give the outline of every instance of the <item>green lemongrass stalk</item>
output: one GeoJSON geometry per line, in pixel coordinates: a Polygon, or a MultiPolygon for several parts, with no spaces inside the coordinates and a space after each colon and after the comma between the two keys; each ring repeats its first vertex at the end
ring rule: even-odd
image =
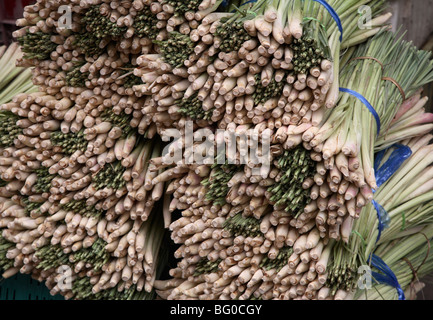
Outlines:
{"type": "Polygon", "coordinates": [[[184,63],[193,52],[195,45],[188,35],[184,35],[178,32],[171,32],[168,39],[164,41],[154,41],[155,44],[159,45],[160,51],[163,56],[165,61],[175,68],[178,67],[183,67],[184,63]]]}
{"type": "Polygon", "coordinates": [[[125,172],[126,168],[122,166],[120,161],[116,161],[116,162],[105,165],[94,177],[93,183],[94,183],[96,189],[99,190],[105,188],[121,189],[126,185],[126,181],[123,178],[123,173],[125,172]]]}
{"type": "MultiPolygon", "coordinates": [[[[164,1],[174,7],[175,15],[181,16],[185,15],[186,12],[193,11],[193,12],[197,11],[200,4],[201,4],[202,0],[189,0],[180,2],[176,0],[166,0],[164,1]]],[[[223,1],[219,1],[220,4],[223,1]]],[[[217,8],[219,5],[218,3],[217,8]]]]}
{"type": "Polygon", "coordinates": [[[111,22],[109,18],[102,15],[100,9],[101,5],[94,5],[86,10],[84,16],[81,21],[85,26],[87,31],[95,34],[97,38],[104,39],[102,38],[111,37],[115,38],[120,36],[126,32],[127,28],[123,27],[119,27],[116,23],[111,22]]]}
{"type": "Polygon", "coordinates": [[[64,133],[60,131],[53,132],[50,137],[51,140],[54,146],[59,146],[62,148],[62,152],[67,153],[65,154],[71,155],[78,150],[85,152],[87,148],[88,142],[84,136],[84,130],[80,130],[79,132],[75,133],[64,133]]]}
{"type": "Polygon", "coordinates": [[[232,235],[237,236],[241,235],[247,237],[257,237],[262,235],[260,228],[260,224],[261,220],[259,220],[253,217],[243,217],[241,212],[234,216],[229,218],[224,222],[223,226],[224,230],[229,231],[232,235]]]}
{"type": "MultiPolygon", "coordinates": [[[[385,0],[364,0],[358,1],[352,0],[348,1],[342,0],[329,0],[328,3],[337,13],[342,23],[343,31],[343,40],[351,37],[346,35],[348,34],[360,31],[358,24],[359,19],[353,17],[359,17],[359,8],[364,5],[370,6],[373,15],[373,19],[377,18],[380,13],[382,13],[385,8],[385,0]],[[348,18],[352,16],[352,19],[348,18]]],[[[308,1],[305,1],[304,8],[304,15],[307,13],[312,14],[313,17],[318,16],[327,31],[329,36],[335,32],[339,32],[337,24],[331,16],[322,5],[312,3],[308,1]]],[[[378,19],[371,21],[372,26],[378,24],[378,19]]]]}
{"type": "Polygon", "coordinates": [[[379,256],[386,262],[388,261],[391,264],[397,261],[402,258],[407,256],[411,254],[415,257],[419,257],[425,259],[428,247],[428,243],[433,236],[433,224],[428,224],[419,231],[413,234],[401,237],[400,241],[396,241],[386,242],[378,246],[375,252],[375,254],[379,256]]]}
{"type": "Polygon", "coordinates": [[[157,25],[158,21],[156,15],[152,13],[149,6],[145,5],[142,10],[138,11],[134,19],[133,27],[135,31],[134,32],[137,36],[142,37],[146,37],[152,40],[156,38],[160,30],[157,25]]]}
{"type": "Polygon", "coordinates": [[[117,127],[121,129],[122,129],[122,138],[124,138],[131,134],[133,134],[136,130],[136,128],[131,127],[129,124],[132,118],[132,115],[122,112],[119,114],[114,113],[112,109],[108,108],[107,108],[101,113],[101,117],[103,121],[106,121],[112,123],[113,127],[117,127]]]}
{"type": "Polygon", "coordinates": [[[426,170],[433,161],[433,157],[429,155],[433,147],[433,145],[423,147],[418,150],[394,173],[389,180],[380,187],[375,198],[376,198],[381,194],[380,198],[382,205],[395,205],[405,200],[409,194],[420,187],[425,181],[419,179],[418,175],[426,170]],[[406,193],[407,190],[410,190],[410,193],[406,193]]]}
{"type": "Polygon", "coordinates": [[[46,60],[50,58],[50,54],[56,49],[57,46],[58,45],[51,41],[51,35],[43,32],[38,32],[32,33],[28,31],[25,35],[19,38],[18,37],[18,41],[22,47],[22,51],[24,52],[24,59],[31,59],[46,60]]]}
{"type": "Polygon", "coordinates": [[[82,72],[81,73],[80,68],[85,64],[85,62],[80,62],[82,61],[74,63],[74,65],[71,69],[67,71],[66,76],[66,83],[68,86],[75,87],[85,87],[85,81],[87,80],[90,73],[88,72],[82,72]]]}
{"type": "Polygon", "coordinates": [[[63,265],[70,265],[69,258],[68,254],[64,253],[60,245],[52,245],[50,244],[36,250],[35,255],[39,260],[36,269],[48,270],[52,268],[56,268],[63,265]]]}
{"type": "MultiPolygon", "coordinates": [[[[415,179],[410,182],[406,182],[401,179],[398,184],[392,185],[396,182],[392,179],[385,186],[381,187],[375,195],[376,201],[381,204],[383,208],[387,211],[391,222],[389,227],[382,232],[379,244],[395,237],[400,231],[411,228],[424,225],[431,220],[430,216],[433,211],[431,199],[433,191],[429,191],[424,194],[407,201],[405,197],[401,197],[401,192],[396,192],[394,199],[386,199],[385,195],[389,191],[389,186],[399,186],[402,191],[409,186],[415,188],[420,185],[415,179]]],[[[377,227],[378,227],[377,213],[372,205],[368,205],[365,212],[361,213],[368,215],[366,223],[368,223],[371,228],[366,238],[368,244],[367,251],[371,251],[375,246],[378,233],[377,227]]],[[[409,176],[413,173],[409,172],[409,176]]]]}
{"type": "Polygon", "coordinates": [[[419,136],[422,136],[431,132],[431,124],[426,124],[424,125],[418,126],[414,126],[407,128],[404,129],[388,137],[386,137],[390,139],[388,142],[385,138],[385,140],[380,140],[377,145],[376,148],[381,150],[391,146],[395,144],[395,143],[399,141],[399,136],[401,140],[402,139],[415,138],[419,136]]]}
{"type": "Polygon", "coordinates": [[[212,166],[212,170],[208,178],[205,179],[200,183],[208,188],[205,199],[208,201],[211,201],[215,205],[222,205],[226,204],[226,197],[230,189],[230,188],[227,184],[234,175],[243,168],[232,164],[223,164],[221,165],[216,163],[212,166]]]}
{"type": "Polygon", "coordinates": [[[431,215],[433,205],[432,201],[421,204],[419,207],[411,207],[401,212],[399,216],[393,213],[394,219],[393,223],[387,228],[384,235],[386,240],[390,241],[405,235],[417,232],[422,229],[424,225],[432,223],[433,219],[431,215]],[[418,225],[416,226],[408,229],[408,225],[418,225]]]}
{"type": "Polygon", "coordinates": [[[378,27],[371,29],[366,29],[368,30],[361,33],[346,41],[341,47],[342,50],[358,45],[363,43],[375,35],[379,34],[383,31],[389,31],[391,27],[387,26],[382,26],[384,27],[378,27]]]}
{"type": "Polygon", "coordinates": [[[218,259],[215,261],[208,260],[208,258],[207,257],[203,257],[196,265],[196,270],[195,268],[194,276],[198,276],[202,274],[207,274],[214,273],[219,271],[219,264],[221,263],[222,259],[218,259]]]}
{"type": "Polygon", "coordinates": [[[106,242],[99,237],[92,245],[91,247],[86,248],[82,248],[79,250],[70,254],[69,257],[69,262],[73,263],[77,263],[81,261],[85,261],[87,265],[91,265],[94,271],[96,272],[101,270],[102,266],[108,262],[110,258],[110,254],[105,250],[106,242]]]}
{"type": "Polygon", "coordinates": [[[61,208],[68,211],[73,211],[74,213],[82,215],[84,217],[92,217],[96,219],[98,219],[102,218],[105,212],[103,210],[99,210],[92,206],[87,205],[85,201],[83,200],[71,200],[64,204],[61,204],[61,208]]]}
{"type": "Polygon", "coordinates": [[[270,200],[274,207],[282,207],[286,212],[290,212],[295,217],[299,216],[303,211],[305,206],[309,204],[311,200],[309,191],[303,189],[302,185],[306,179],[314,176],[315,170],[315,165],[308,152],[303,147],[299,147],[293,150],[285,151],[277,160],[277,166],[282,173],[282,177],[267,189],[271,195],[270,200]]]}
{"type": "MultiPolygon", "coordinates": [[[[395,57],[402,69],[396,67],[392,68],[385,68],[384,77],[388,77],[395,80],[403,90],[405,96],[410,97],[420,88],[427,83],[433,81],[433,63],[431,60],[431,53],[425,51],[417,50],[410,42],[405,42],[399,53],[395,57]]],[[[383,89],[385,94],[384,115],[381,119],[381,121],[384,127],[388,127],[396,113],[396,109],[388,106],[402,105],[403,99],[396,85],[387,80],[383,89]]],[[[382,130],[381,136],[387,134],[382,130]]]]}
{"type": "Polygon", "coordinates": [[[269,257],[265,257],[260,263],[260,267],[266,270],[269,270],[274,269],[278,272],[285,266],[287,265],[287,262],[290,257],[293,253],[294,251],[292,247],[283,247],[279,252],[276,258],[274,259],[270,259],[269,257]]]}
{"type": "Polygon", "coordinates": [[[390,126],[387,130],[385,135],[380,138],[376,143],[375,150],[381,150],[393,144],[397,140],[406,139],[421,135],[426,134],[432,130],[431,125],[433,118],[433,114],[429,113],[425,113],[424,107],[428,99],[427,97],[421,98],[421,94],[415,94],[404,102],[399,109],[395,117],[392,121],[390,126]]]}
{"type": "Polygon", "coordinates": [[[9,249],[14,247],[14,244],[8,241],[0,234],[0,272],[2,273],[11,268],[14,266],[14,260],[12,259],[8,259],[7,257],[7,253],[9,249]]]}
{"type": "MultiPolygon", "coordinates": [[[[413,130],[409,130],[414,128],[418,129],[418,132],[422,132],[423,130],[428,128],[429,127],[423,128],[420,124],[427,123],[431,123],[433,119],[433,117],[429,114],[421,113],[423,114],[418,114],[414,115],[408,119],[400,122],[398,127],[394,127],[389,129],[385,137],[385,141],[387,141],[392,140],[388,137],[391,135],[396,135],[400,133],[400,132],[407,131],[407,132],[406,136],[410,135],[409,133],[413,130]],[[416,127],[413,125],[417,125],[416,127]]],[[[411,138],[410,136],[406,138],[411,138]]],[[[416,134],[416,131],[413,132],[416,134]]],[[[401,136],[400,134],[400,138],[401,140],[401,136]]]]}
{"type": "Polygon", "coordinates": [[[327,268],[327,281],[325,285],[330,288],[331,295],[335,295],[338,290],[352,291],[356,286],[357,278],[356,276],[359,265],[361,263],[362,259],[358,252],[351,252],[350,254],[346,254],[347,250],[344,243],[338,241],[334,246],[332,250],[332,255],[329,261],[327,268]]]}
{"type": "Polygon", "coordinates": [[[0,111],[0,147],[8,147],[13,146],[15,139],[22,133],[22,129],[17,126],[17,121],[19,117],[12,113],[7,111],[0,111]]]}

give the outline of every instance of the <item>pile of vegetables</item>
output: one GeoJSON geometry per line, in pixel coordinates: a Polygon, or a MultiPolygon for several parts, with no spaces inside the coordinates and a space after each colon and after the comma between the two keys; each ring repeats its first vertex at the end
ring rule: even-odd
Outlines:
{"type": "Polygon", "coordinates": [[[0,96],[0,230],[0,267],[7,278],[20,271],[46,283],[52,294],[60,293],[68,299],[258,299],[397,299],[409,290],[408,298],[423,288],[417,278],[433,270],[432,258],[425,252],[433,236],[432,174],[430,156],[433,115],[425,112],[426,100],[419,89],[433,80],[433,63],[430,56],[387,30],[391,13],[385,13],[385,0],[328,0],[329,8],[314,0],[262,0],[254,1],[190,0],[181,2],[168,0],[62,1],[41,0],[27,7],[14,35],[22,47],[23,57],[16,45],[7,50],[0,61],[9,71],[0,86],[10,85],[0,96]],[[214,152],[211,161],[197,162],[195,157],[213,149],[186,135],[191,130],[200,131],[209,141],[235,149],[230,160],[214,152]],[[359,267],[372,267],[374,288],[366,291],[358,287],[359,267]],[[359,29],[359,5],[368,5],[372,13],[371,28],[359,29]],[[382,259],[395,274],[399,289],[383,284],[382,259]],[[72,8],[71,26],[61,27],[58,6],[66,4],[72,8]],[[24,72],[38,86],[38,91],[24,83],[24,72]],[[247,157],[250,153],[260,159],[268,158],[268,167],[247,157]],[[168,140],[173,128],[178,130],[179,138],[173,144],[168,140]],[[66,287],[62,281],[65,269],[70,273],[66,287]],[[11,66],[16,58],[25,71],[11,66]],[[237,134],[236,141],[226,140],[229,134],[237,134]]]}

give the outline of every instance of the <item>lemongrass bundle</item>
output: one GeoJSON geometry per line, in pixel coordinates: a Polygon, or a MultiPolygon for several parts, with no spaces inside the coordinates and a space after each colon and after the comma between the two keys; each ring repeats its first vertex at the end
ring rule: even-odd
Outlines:
{"type": "MultiPolygon", "coordinates": [[[[339,244],[334,248],[333,257],[328,268],[328,273],[333,275],[328,284],[331,296],[338,290],[348,285],[349,290],[353,290],[357,280],[355,274],[361,265],[367,265],[371,255],[375,251],[376,247],[394,240],[413,232],[419,231],[431,223],[431,217],[432,203],[430,199],[431,191],[428,174],[431,170],[431,161],[427,156],[432,146],[428,144],[432,137],[428,135],[424,137],[407,140],[404,145],[410,148],[412,154],[387,181],[383,183],[373,197],[380,206],[369,204],[362,209],[360,219],[356,221],[349,217],[343,224],[341,232],[344,240],[348,243],[348,247],[339,244]],[[352,278],[344,283],[338,276],[348,267],[352,273],[352,278]]],[[[385,154],[382,163],[388,160],[394,150],[390,149],[385,154]]]]}
{"type": "MultiPolygon", "coordinates": [[[[33,68],[33,80],[41,92],[17,96],[2,108],[1,123],[10,134],[1,141],[0,173],[1,219],[0,265],[5,267],[5,277],[21,271],[46,282],[52,293],[75,299],[149,299],[154,288],[163,299],[339,299],[352,297],[354,271],[364,253],[350,236],[353,226],[361,236],[363,227],[375,228],[374,221],[353,222],[361,213],[373,216],[371,205],[364,207],[372,198],[373,178],[362,180],[374,153],[402,140],[414,150],[428,143],[425,138],[417,138],[429,129],[430,115],[423,113],[424,100],[416,90],[432,77],[427,57],[383,34],[361,47],[351,48],[383,30],[391,14],[382,14],[384,1],[329,1],[341,20],[342,34],[337,21],[319,2],[291,0],[249,2],[212,0],[178,2],[169,0],[101,1],[40,1],[26,8],[16,33],[25,54],[19,65],[33,68]],[[205,154],[206,148],[198,143],[187,146],[185,139],[169,146],[168,153],[181,151],[182,157],[169,164],[159,137],[171,128],[186,129],[188,120],[194,120],[193,129],[204,128],[212,138],[217,127],[240,135],[252,129],[254,142],[260,145],[263,134],[272,135],[270,170],[248,159],[244,149],[236,149],[233,162],[194,164],[195,156],[205,154]],[[361,92],[377,108],[385,129],[374,139],[374,119],[356,99],[337,92],[341,85],[361,92]],[[172,240],[180,246],[173,255],[179,260],[167,281],[158,280],[165,259],[163,227],[170,229],[172,240]],[[366,133],[356,143],[360,153],[351,157],[333,149],[333,138],[350,138],[363,121],[366,133]],[[357,8],[359,4],[369,5],[373,12],[372,29],[359,29],[357,8]],[[59,5],[71,5],[72,17],[70,28],[62,28],[59,5]],[[72,267],[71,288],[62,288],[60,266],[72,267]],[[346,241],[357,250],[349,257],[342,241],[346,241]],[[175,209],[182,213],[180,219],[171,219],[175,209]],[[349,48],[349,52],[340,60],[340,51],[349,48]],[[411,66],[417,58],[420,65],[411,66]],[[375,59],[364,59],[367,54],[375,59]]],[[[384,184],[383,189],[407,199],[408,206],[424,199],[420,192],[429,189],[427,162],[415,168],[414,160],[407,160],[419,181],[418,185],[401,172],[392,177],[401,184],[414,183],[406,191],[384,184]]],[[[403,205],[379,189],[375,196],[392,213],[403,205]]],[[[419,217],[404,226],[423,224],[430,203],[424,203],[420,212],[411,207],[405,214],[419,217]]],[[[382,235],[384,241],[395,236],[397,225],[392,225],[382,235]]],[[[246,149],[254,147],[253,142],[236,139],[246,149]]],[[[256,157],[266,155],[256,150],[256,157]]]]}
{"type": "MultiPolygon", "coordinates": [[[[151,180],[159,174],[146,165],[150,157],[159,155],[158,147],[153,148],[153,141],[136,137],[137,133],[128,125],[129,119],[107,112],[101,115],[102,121],[76,135],[70,135],[69,126],[64,126],[64,109],[72,106],[67,98],[59,100],[44,93],[16,96],[11,103],[2,106],[7,120],[18,129],[16,137],[2,145],[2,166],[0,170],[3,182],[2,195],[11,194],[12,200],[8,205],[2,207],[2,227],[4,236],[17,246],[8,251],[19,251],[23,245],[24,261],[11,254],[8,259],[15,259],[14,266],[4,274],[11,277],[17,271],[37,274],[42,270],[41,280],[47,280],[47,285],[53,294],[62,293],[68,298],[104,297],[114,285],[125,294],[122,299],[147,296],[140,291],[151,292],[159,270],[158,265],[164,263],[164,257],[159,255],[163,237],[162,215],[158,217],[154,205],[162,196],[165,185],[160,183],[154,189],[151,180]],[[90,287],[77,288],[69,291],[55,284],[57,268],[67,266],[73,269],[75,279],[91,276],[90,287]],[[108,145],[107,134],[113,127],[117,133],[112,137],[114,144],[108,145]],[[113,170],[119,174],[115,180],[112,176],[107,177],[107,171],[113,170]],[[8,155],[14,157],[12,163],[3,158],[8,155]],[[102,146],[111,150],[100,152],[96,150],[102,146]],[[117,268],[107,270],[109,264],[117,268]],[[129,170],[129,179],[124,173],[129,170]],[[113,277],[107,284],[107,277],[113,277]],[[115,147],[118,142],[122,147],[115,147]],[[111,164],[117,159],[117,164],[111,164]]],[[[147,138],[152,138],[152,132],[146,132],[147,138]]]]}
{"type": "MultiPolygon", "coordinates": [[[[375,141],[374,137],[385,136],[389,125],[396,114],[399,106],[406,98],[413,95],[417,89],[431,80],[431,66],[428,53],[416,50],[410,43],[401,42],[391,33],[384,33],[372,39],[365,45],[360,46],[358,50],[341,74],[342,86],[349,89],[356,88],[356,92],[363,96],[373,107],[377,115],[373,115],[359,99],[346,93],[342,93],[337,108],[327,114],[319,129],[309,141],[310,146],[321,150],[324,160],[335,158],[341,153],[348,158],[358,158],[362,175],[357,184],[361,187],[366,184],[375,189],[376,185],[372,168],[372,160],[375,141]],[[372,79],[367,83],[358,75],[366,72],[372,75],[372,79]],[[421,69],[416,69],[420,64],[407,65],[415,59],[419,59],[422,65],[421,69]],[[373,83],[377,85],[378,91],[371,90],[373,83]],[[403,71],[414,72],[412,76],[407,76],[403,71]],[[369,130],[367,135],[360,128],[369,130]],[[386,64],[393,62],[392,67],[386,64]],[[365,57],[373,57],[376,61],[365,57]],[[368,118],[370,125],[366,125],[368,118]],[[351,125],[347,125],[350,121],[351,125]]],[[[305,139],[308,134],[304,134],[305,139]]]]}
{"type": "Polygon", "coordinates": [[[272,206],[260,200],[265,200],[264,194],[256,193],[261,188],[258,184],[237,183],[245,173],[232,165],[200,165],[178,166],[172,169],[175,174],[167,189],[175,198],[166,204],[170,213],[177,209],[182,210],[182,217],[170,224],[172,241],[181,244],[174,256],[181,259],[176,268],[171,270],[172,280],[155,282],[158,294],[162,297],[170,299],[272,299],[290,299],[315,296],[314,283],[308,291],[307,286],[319,276],[322,282],[327,278],[322,275],[318,275],[314,267],[316,262],[320,261],[322,249],[328,241],[320,239],[320,232],[310,224],[298,230],[291,223],[291,216],[283,211],[273,211],[272,206]],[[291,266],[286,265],[288,258],[291,266]]]}
{"type": "Polygon", "coordinates": [[[420,98],[417,88],[431,79],[431,66],[426,52],[418,51],[409,44],[395,39],[394,35],[386,33],[375,37],[365,45],[361,45],[356,53],[347,58],[347,66],[342,69],[342,80],[346,82],[351,94],[342,92],[337,107],[326,112],[322,123],[317,127],[311,127],[304,132],[297,135],[286,135],[285,147],[293,148],[303,141],[302,147],[310,151],[311,158],[316,162],[316,172],[305,178],[303,186],[308,190],[313,201],[305,208],[305,213],[318,209],[327,216],[325,226],[333,226],[332,238],[339,239],[340,234],[339,229],[346,217],[358,218],[362,207],[373,199],[373,190],[377,188],[375,173],[373,166],[373,153],[404,139],[422,135],[431,130],[431,115],[423,112],[422,107],[426,100],[420,98]],[[416,55],[424,65],[422,71],[415,73],[420,76],[398,78],[399,63],[403,66],[414,60],[416,55]],[[372,77],[364,82],[362,74],[372,69],[372,77]],[[384,61],[393,61],[393,65],[383,65],[378,57],[381,53],[384,61]],[[382,40],[387,40],[390,50],[384,49],[382,40]],[[387,132],[391,126],[393,135],[388,136],[387,132]],[[402,137],[396,132],[401,127],[402,137]],[[406,53],[411,59],[403,58],[406,53]],[[407,100],[405,91],[411,98],[407,100]],[[371,125],[366,125],[367,118],[371,125]],[[372,82],[376,84],[374,91],[372,82]],[[362,133],[366,129],[370,133],[362,133]],[[364,97],[367,102],[361,101],[364,97]],[[376,55],[372,51],[377,50],[376,55]]]}

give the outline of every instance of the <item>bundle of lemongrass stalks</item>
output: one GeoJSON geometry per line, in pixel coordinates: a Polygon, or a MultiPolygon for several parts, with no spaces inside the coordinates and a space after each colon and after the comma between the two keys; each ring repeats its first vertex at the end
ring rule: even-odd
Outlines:
{"type": "MultiPolygon", "coordinates": [[[[309,195],[307,203],[294,212],[297,217],[303,212],[308,216],[299,218],[303,224],[316,219],[316,224],[321,225],[321,232],[327,232],[331,238],[340,239],[340,228],[345,220],[359,217],[362,208],[373,199],[373,193],[377,186],[375,171],[373,167],[374,153],[392,145],[403,139],[425,134],[432,130],[432,115],[422,111],[427,99],[420,99],[419,88],[433,80],[433,67],[429,53],[417,50],[412,44],[402,41],[390,32],[384,32],[375,36],[365,44],[360,45],[351,53],[344,57],[345,61],[340,72],[342,87],[337,106],[325,112],[321,122],[316,126],[305,127],[303,131],[295,129],[277,132],[276,142],[284,142],[283,147],[302,149],[315,163],[315,170],[311,168],[311,164],[294,166],[305,172],[311,172],[298,182],[309,195]],[[364,74],[370,75],[367,79],[364,74]]],[[[274,188],[271,192],[274,209],[285,209],[290,211],[291,202],[299,196],[295,193],[288,193],[274,188]]],[[[279,151],[284,159],[290,158],[296,151],[279,151]]],[[[283,174],[288,168],[283,168],[283,174]]]]}
{"type": "Polygon", "coordinates": [[[22,58],[22,53],[18,43],[13,43],[8,47],[4,46],[0,47],[0,70],[2,70],[2,76],[0,79],[0,104],[6,103],[12,100],[15,95],[19,93],[29,93],[37,91],[37,87],[32,84],[32,74],[30,69],[19,68],[15,66],[16,61],[22,58]]]}
{"type": "MultiPolygon", "coordinates": [[[[377,236],[378,214],[371,202],[374,190],[367,186],[363,189],[350,180],[353,176],[339,173],[321,163],[323,174],[314,163],[315,158],[302,145],[293,150],[282,153],[265,178],[254,174],[251,167],[232,164],[196,165],[179,164],[176,168],[187,170],[184,175],[173,180],[166,191],[174,194],[169,210],[182,209],[182,218],[171,223],[172,239],[181,245],[174,255],[181,260],[176,268],[171,270],[172,280],[155,282],[159,295],[169,299],[338,299],[352,298],[358,279],[358,268],[367,263],[368,257],[374,249],[377,236]],[[331,170],[330,176],[340,176],[340,183],[326,178],[326,170],[331,170]],[[336,188],[323,188],[325,183],[334,184],[336,188]],[[322,183],[309,190],[321,177],[322,183]],[[316,197],[308,201],[314,192],[316,197]]],[[[433,68],[426,55],[390,33],[385,33],[360,46],[351,56],[356,57],[366,49],[373,50],[377,44],[392,57],[384,63],[385,71],[399,79],[394,73],[405,65],[411,70],[410,61],[423,64],[422,72],[414,71],[415,76],[400,84],[411,97],[404,101],[398,88],[389,87],[385,77],[379,77],[374,104],[379,112],[384,107],[391,114],[389,124],[382,120],[383,139],[388,142],[369,145],[369,153],[383,149],[391,142],[409,146],[412,156],[404,154],[396,156],[402,162],[409,157],[396,173],[384,170],[392,177],[384,184],[382,176],[375,176],[380,187],[373,198],[388,211],[393,222],[394,205],[396,211],[408,213],[406,227],[410,228],[427,223],[431,212],[429,194],[423,193],[430,190],[429,160],[423,158],[431,147],[426,146],[432,137],[423,135],[433,128],[431,114],[426,114],[422,108],[426,102],[416,88],[430,80],[433,68]],[[426,214],[414,220],[410,212],[426,214]],[[395,135],[386,136],[386,129],[395,130],[395,135]],[[399,203],[393,195],[404,192],[399,203]],[[410,204],[406,203],[411,197],[415,197],[410,204]]],[[[348,102],[342,92],[338,107],[328,113],[338,112],[340,107],[366,109],[366,116],[370,117],[366,106],[358,105],[356,101],[348,102]]],[[[392,229],[398,236],[400,225],[398,220],[382,233],[382,241],[386,240],[392,229]]],[[[362,89],[363,73],[355,71],[351,83],[359,85],[351,87],[362,89]]],[[[383,162],[389,159],[393,148],[385,151],[383,162]]],[[[358,63],[375,66],[376,61],[356,61],[358,63]]],[[[382,164],[380,160],[375,173],[379,175],[382,164]]],[[[372,139],[377,135],[369,131],[366,136],[372,139]]],[[[201,145],[197,143],[191,147],[199,149],[201,145]]],[[[340,117],[347,112],[339,112],[340,117]]],[[[367,128],[365,119],[363,125],[367,128]]]]}
{"type": "MultiPolygon", "coordinates": [[[[426,102],[417,89],[432,79],[432,66],[427,55],[385,32],[390,13],[383,13],[385,0],[327,1],[336,13],[314,0],[231,1],[113,0],[41,0],[27,7],[15,33],[24,54],[19,65],[34,68],[32,80],[40,92],[15,95],[12,101],[3,105],[0,151],[0,229],[0,265],[6,277],[22,271],[46,283],[51,291],[72,299],[150,299],[156,294],[167,299],[337,299],[353,297],[353,278],[339,278],[342,269],[363,263],[375,247],[361,248],[352,229],[370,244],[376,228],[371,204],[377,177],[371,175],[373,153],[399,142],[412,148],[414,155],[398,170],[407,170],[419,157],[415,150],[428,143],[422,136],[431,129],[432,118],[422,110],[426,102]],[[245,152],[237,149],[233,163],[197,164],[190,160],[206,151],[203,145],[181,139],[167,148],[171,152],[181,151],[181,160],[170,164],[160,138],[172,128],[186,130],[190,119],[193,129],[205,128],[206,136],[225,141],[215,133],[218,128],[241,135],[252,129],[255,144],[265,146],[264,135],[271,136],[270,171],[247,162],[245,152]],[[164,228],[169,228],[172,240],[181,246],[172,254],[179,260],[168,281],[161,278],[167,253],[164,228]],[[347,87],[365,96],[374,107],[381,123],[381,130],[365,106],[345,93],[339,93],[339,87],[347,87]],[[372,15],[371,28],[360,29],[359,6],[369,5],[372,15]],[[72,18],[66,29],[59,6],[69,5],[72,18]],[[347,253],[339,246],[354,247],[354,262],[349,265],[347,253]],[[180,210],[182,217],[172,221],[173,211],[180,210]],[[64,270],[71,271],[65,287],[64,270]]],[[[391,215],[407,202],[389,202],[380,187],[375,197],[391,215]]],[[[382,234],[381,242],[390,239],[393,228],[393,220],[382,234]]],[[[417,180],[413,180],[404,197],[412,196],[417,180]]],[[[417,179],[426,191],[430,180],[417,179]]],[[[424,226],[408,220],[406,228],[424,226]]],[[[392,176],[409,184],[405,174],[392,176]]],[[[239,141],[244,146],[253,147],[251,141],[239,141]]],[[[257,157],[267,152],[255,150],[257,157]]],[[[409,174],[420,175],[417,169],[409,174]]],[[[381,186],[386,189],[391,180],[381,186]]]]}

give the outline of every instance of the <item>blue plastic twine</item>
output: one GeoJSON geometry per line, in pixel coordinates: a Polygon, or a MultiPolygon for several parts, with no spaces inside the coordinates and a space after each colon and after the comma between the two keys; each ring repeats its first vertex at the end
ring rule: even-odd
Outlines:
{"type": "Polygon", "coordinates": [[[333,7],[328,4],[325,0],[313,0],[323,5],[325,8],[330,14],[337,24],[338,28],[340,32],[340,42],[342,42],[343,38],[343,29],[341,21],[337,13],[333,8],[333,7]]]}
{"type": "Polygon", "coordinates": [[[367,108],[374,117],[377,125],[377,135],[379,135],[381,129],[381,125],[380,118],[378,114],[371,104],[369,102],[367,99],[357,92],[354,91],[350,89],[344,88],[339,88],[340,92],[348,93],[353,96],[359,99],[367,108]]]}
{"type": "Polygon", "coordinates": [[[400,167],[412,154],[412,150],[407,146],[400,144],[395,144],[381,151],[376,154],[375,159],[374,167],[376,178],[378,188],[391,177],[400,167]],[[391,148],[395,148],[387,161],[379,168],[379,166],[386,152],[391,148]]]}
{"type": "Polygon", "coordinates": [[[223,0],[223,2],[221,4],[222,7],[227,7],[229,5],[229,1],[227,0],[223,0]]]}
{"type": "MultiPolygon", "coordinates": [[[[384,183],[399,169],[406,159],[408,159],[412,154],[412,150],[407,146],[399,144],[394,144],[394,145],[383,150],[378,153],[375,158],[374,169],[378,188],[384,183]],[[386,152],[392,148],[396,148],[391,154],[388,160],[379,168],[379,166],[386,152]]],[[[390,218],[387,212],[380,204],[373,200],[372,203],[376,210],[379,224],[378,225],[378,235],[376,240],[376,244],[378,242],[381,236],[383,230],[389,226],[390,218]]],[[[373,193],[375,192],[373,189],[373,193]]]]}
{"type": "Polygon", "coordinates": [[[372,272],[372,275],[377,282],[381,284],[385,284],[394,287],[397,291],[399,300],[405,300],[405,296],[403,290],[400,285],[397,278],[391,269],[386,264],[381,258],[373,254],[372,255],[371,260],[371,265],[383,273],[372,272]]]}

